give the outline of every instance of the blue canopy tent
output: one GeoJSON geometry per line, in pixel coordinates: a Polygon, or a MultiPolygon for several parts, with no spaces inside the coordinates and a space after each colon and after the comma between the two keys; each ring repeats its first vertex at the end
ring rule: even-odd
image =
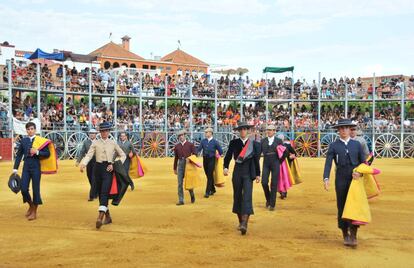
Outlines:
{"type": "Polygon", "coordinates": [[[55,53],[47,53],[38,48],[35,52],[30,55],[31,54],[27,54],[26,53],[25,58],[32,60],[33,59],[43,59],[56,60],[60,60],[60,61],[64,60],[64,54],[63,52],[55,53]]]}
{"type": "MultiPolygon", "coordinates": [[[[25,57],[26,58],[30,60],[37,60],[37,96],[37,114],[40,119],[41,109],[40,110],[41,105],[40,91],[41,85],[41,76],[40,65],[38,60],[40,59],[47,60],[52,60],[63,61],[64,59],[64,53],[61,52],[57,53],[47,53],[38,48],[35,52],[30,55],[31,54],[26,54],[25,57]]],[[[66,93],[65,86],[66,88],[66,83],[64,83],[64,90],[63,94],[64,102],[63,107],[66,107],[66,93]]],[[[64,113],[64,122],[66,122],[66,113],[64,113]]],[[[65,82],[65,77],[64,80],[65,82]]]]}

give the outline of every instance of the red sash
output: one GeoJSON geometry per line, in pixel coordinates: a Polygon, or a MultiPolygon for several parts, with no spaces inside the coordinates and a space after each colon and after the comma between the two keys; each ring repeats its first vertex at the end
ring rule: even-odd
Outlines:
{"type": "Polygon", "coordinates": [[[243,162],[246,156],[246,154],[248,150],[250,143],[251,142],[250,139],[248,139],[242,150],[237,158],[236,162],[240,162],[239,163],[243,162]]]}

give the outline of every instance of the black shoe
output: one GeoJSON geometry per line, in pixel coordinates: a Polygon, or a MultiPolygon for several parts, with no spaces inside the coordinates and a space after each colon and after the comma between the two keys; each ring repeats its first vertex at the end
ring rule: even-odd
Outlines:
{"type": "Polygon", "coordinates": [[[193,194],[191,197],[191,203],[195,203],[195,196],[193,194]]]}
{"type": "Polygon", "coordinates": [[[175,204],[178,206],[184,205],[184,203],[185,202],[181,201],[175,204]]]}
{"type": "Polygon", "coordinates": [[[266,208],[268,209],[270,207],[270,203],[268,202],[266,202],[266,208]]]}
{"type": "Polygon", "coordinates": [[[131,191],[134,191],[135,187],[133,182],[130,183],[131,191]]]}
{"type": "Polygon", "coordinates": [[[209,194],[206,193],[204,196],[204,198],[209,198],[209,194]]]}
{"type": "Polygon", "coordinates": [[[247,231],[247,226],[246,224],[242,222],[239,229],[241,233],[241,235],[246,235],[247,231]]]}
{"type": "Polygon", "coordinates": [[[273,206],[269,206],[269,211],[274,211],[275,209],[275,207],[273,206]]]}
{"type": "Polygon", "coordinates": [[[215,189],[214,191],[210,191],[209,195],[212,196],[216,193],[215,189]]]}
{"type": "Polygon", "coordinates": [[[93,201],[94,199],[93,198],[89,198],[88,201],[89,202],[93,201]]]}

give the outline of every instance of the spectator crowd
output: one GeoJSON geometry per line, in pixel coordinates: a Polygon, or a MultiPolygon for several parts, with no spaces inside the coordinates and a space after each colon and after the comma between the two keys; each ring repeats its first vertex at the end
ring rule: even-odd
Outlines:
{"type": "MultiPolygon", "coordinates": [[[[85,130],[91,126],[95,127],[102,121],[114,121],[115,115],[114,94],[116,89],[118,96],[116,108],[117,128],[121,130],[137,131],[141,129],[145,131],[162,131],[166,129],[172,131],[193,126],[195,130],[202,130],[204,126],[217,124],[220,130],[230,131],[242,118],[259,129],[266,123],[275,124],[279,131],[290,131],[292,123],[291,97],[295,99],[293,113],[293,128],[299,132],[317,130],[319,124],[322,130],[327,130],[341,118],[345,117],[344,102],[336,102],[348,98],[348,117],[360,123],[360,127],[368,131],[374,126],[375,132],[398,131],[401,127],[401,108],[399,102],[379,102],[375,111],[375,120],[372,125],[372,102],[356,102],[352,100],[365,100],[372,99],[374,92],[377,99],[399,99],[403,91],[407,100],[414,99],[414,75],[405,81],[403,77],[381,78],[374,91],[373,85],[365,82],[360,78],[322,78],[320,85],[314,80],[309,84],[304,78],[294,82],[290,77],[253,80],[249,77],[223,76],[214,80],[205,75],[181,74],[173,75],[150,73],[127,69],[116,72],[96,68],[79,70],[65,66],[49,66],[45,63],[40,69],[40,83],[42,90],[40,116],[43,128],[47,130],[62,130],[64,125],[64,103],[63,94],[58,94],[63,90],[65,77],[67,93],[66,106],[66,121],[68,129],[85,130]],[[92,106],[90,111],[88,98],[89,86],[93,92],[92,106]],[[277,105],[269,101],[269,109],[266,113],[265,97],[269,100],[280,100],[277,105]],[[142,116],[140,116],[139,98],[131,98],[131,96],[142,96],[142,116]],[[320,125],[318,121],[318,96],[322,101],[320,111],[320,125]],[[193,99],[192,112],[190,117],[190,94],[193,99]],[[168,98],[167,116],[165,109],[165,100],[166,94],[168,98]],[[213,99],[216,95],[219,100],[216,109],[213,99]],[[243,107],[239,106],[243,98],[243,107]]],[[[14,90],[12,102],[14,116],[18,119],[26,120],[37,116],[36,92],[27,92],[18,89],[37,89],[37,65],[19,66],[13,64],[12,79],[14,90]]],[[[406,116],[402,123],[408,132],[413,129],[414,105],[406,105],[406,116]]],[[[3,68],[3,84],[8,84],[8,69],[3,68]]]]}

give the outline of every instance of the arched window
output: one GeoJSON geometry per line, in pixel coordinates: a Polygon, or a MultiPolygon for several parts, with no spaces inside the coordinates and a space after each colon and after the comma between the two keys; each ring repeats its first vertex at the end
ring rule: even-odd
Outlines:
{"type": "Polygon", "coordinates": [[[122,63],[122,66],[128,67],[128,64],[126,63],[122,63]]]}
{"type": "Polygon", "coordinates": [[[113,68],[118,68],[120,66],[118,62],[114,62],[113,64],[113,68]]]}
{"type": "Polygon", "coordinates": [[[104,69],[108,69],[112,66],[111,65],[109,61],[105,61],[104,64],[104,69]]]}
{"type": "Polygon", "coordinates": [[[136,65],[135,64],[131,64],[130,67],[131,68],[136,68],[136,65]]]}

